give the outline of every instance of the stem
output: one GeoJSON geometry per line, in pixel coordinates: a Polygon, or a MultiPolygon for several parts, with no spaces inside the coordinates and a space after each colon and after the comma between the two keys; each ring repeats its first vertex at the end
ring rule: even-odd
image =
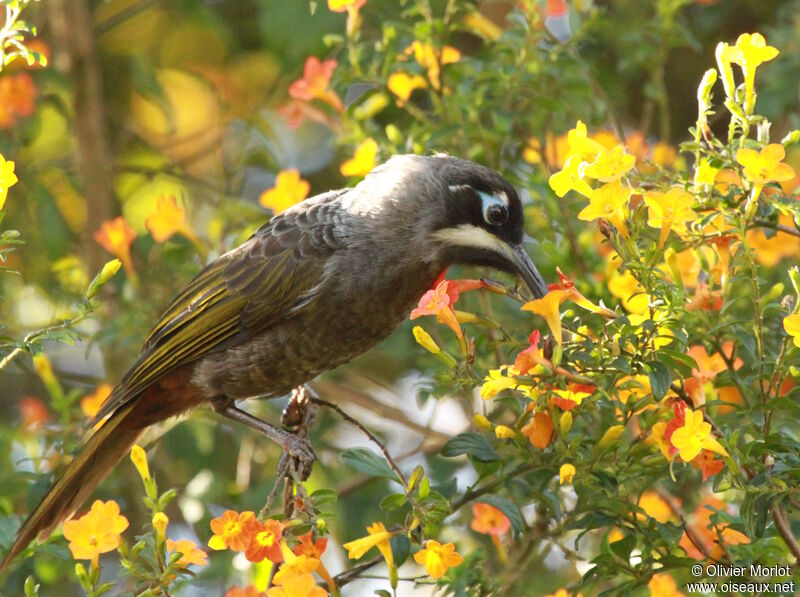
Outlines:
{"type": "Polygon", "coordinates": [[[800,545],[792,533],[790,525],[785,512],[780,506],[774,503],[771,509],[772,518],[776,528],[791,552],[798,561],[800,561],[800,545]]]}

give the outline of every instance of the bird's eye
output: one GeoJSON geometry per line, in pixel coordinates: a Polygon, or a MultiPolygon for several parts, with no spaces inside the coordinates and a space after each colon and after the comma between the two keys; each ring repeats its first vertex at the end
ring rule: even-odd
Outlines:
{"type": "Polygon", "coordinates": [[[487,223],[491,225],[501,225],[507,220],[508,214],[508,210],[506,206],[500,203],[491,203],[486,208],[484,212],[484,218],[487,223]]]}

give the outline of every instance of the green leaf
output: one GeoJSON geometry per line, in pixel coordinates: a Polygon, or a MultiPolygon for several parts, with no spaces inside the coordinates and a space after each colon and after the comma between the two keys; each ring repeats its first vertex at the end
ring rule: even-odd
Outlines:
{"type": "Polygon", "coordinates": [[[396,493],[385,496],[380,503],[380,508],[387,511],[393,511],[398,510],[405,506],[408,503],[406,495],[402,493],[396,493]]]}
{"type": "Polygon", "coordinates": [[[512,528],[516,534],[524,531],[525,527],[525,523],[519,508],[508,498],[494,494],[485,494],[475,501],[485,503],[493,506],[505,514],[510,520],[512,528]]]}
{"type": "Polygon", "coordinates": [[[646,364],[651,387],[654,396],[656,400],[661,400],[666,394],[670,387],[672,377],[669,369],[662,363],[655,361],[646,364]]]}
{"type": "Polygon", "coordinates": [[[499,455],[493,450],[486,439],[482,436],[473,432],[466,432],[458,435],[453,438],[446,443],[441,452],[444,457],[454,457],[466,454],[484,462],[492,462],[500,459],[499,455]]]}
{"type": "Polygon", "coordinates": [[[396,476],[384,459],[368,449],[364,448],[352,448],[344,451],[339,455],[340,461],[354,469],[371,477],[381,477],[393,480],[397,480],[396,476]]]}

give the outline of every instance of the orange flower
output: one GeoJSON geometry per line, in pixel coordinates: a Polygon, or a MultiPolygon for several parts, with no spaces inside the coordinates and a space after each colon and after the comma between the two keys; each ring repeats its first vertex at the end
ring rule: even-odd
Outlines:
{"type": "Polygon", "coordinates": [[[63,524],[63,535],[70,542],[69,547],[74,559],[88,559],[96,563],[100,554],[115,550],[121,543],[121,534],[129,525],[128,519],[120,515],[119,505],[113,500],[106,502],[97,500],[92,505],[90,511],[78,519],[69,520],[63,524]]]}
{"type": "Polygon", "coordinates": [[[553,401],[556,406],[563,410],[570,410],[580,405],[583,399],[590,396],[594,391],[594,386],[570,383],[565,390],[557,389],[553,389],[553,401]]]}
{"type": "Polygon", "coordinates": [[[275,584],[286,586],[286,580],[295,577],[307,575],[320,569],[321,563],[319,559],[310,557],[306,555],[295,555],[284,540],[280,543],[283,555],[284,561],[280,568],[274,577],[275,584]]]}
{"type": "Polygon", "coordinates": [[[321,61],[316,56],[309,56],[305,63],[303,77],[292,83],[289,88],[289,94],[292,98],[303,101],[310,101],[318,99],[326,103],[339,112],[344,112],[344,107],[341,101],[334,91],[329,88],[333,72],[337,65],[337,61],[333,59],[321,61]]]}
{"type": "Polygon", "coordinates": [[[316,541],[313,541],[312,532],[308,530],[308,532],[298,537],[301,543],[293,548],[293,552],[298,556],[303,555],[313,558],[320,559],[326,549],[328,540],[327,538],[320,538],[316,541]]]}
{"type": "MultiPolygon", "coordinates": [[[[432,289],[426,292],[421,298],[418,304],[417,308],[413,309],[410,315],[410,319],[413,320],[421,316],[436,315],[437,321],[446,325],[459,337],[459,339],[463,338],[463,332],[457,320],[453,306],[454,301],[451,295],[452,289],[449,280],[442,280],[432,289]]],[[[455,300],[459,297],[456,293],[455,300]]]]}
{"type": "Polygon", "coordinates": [[[186,539],[175,541],[166,538],[166,548],[168,553],[177,552],[181,554],[181,558],[178,561],[178,565],[183,566],[195,565],[202,566],[207,565],[207,554],[196,545],[193,541],[186,539]]]}
{"type": "Polygon", "coordinates": [[[531,444],[535,447],[540,449],[544,449],[549,445],[553,435],[553,424],[550,415],[546,412],[536,412],[529,422],[520,430],[523,435],[527,436],[531,444]]]}
{"type": "Polygon", "coordinates": [[[429,540],[425,542],[425,547],[414,554],[414,558],[417,563],[425,566],[426,570],[431,577],[437,580],[443,576],[450,567],[455,567],[459,565],[463,562],[463,557],[455,551],[455,547],[453,543],[441,544],[434,540],[429,540]]]}
{"type": "Polygon", "coordinates": [[[719,473],[724,466],[724,461],[716,457],[715,453],[710,450],[704,450],[690,462],[691,465],[702,472],[702,480],[705,481],[710,477],[719,473]]]}
{"type": "MultiPolygon", "coordinates": [[[[261,591],[259,591],[255,585],[249,585],[246,587],[240,587],[236,586],[229,588],[226,592],[224,597],[261,597],[265,594],[261,591]]],[[[284,597],[284,595],[278,594],[278,597],[284,597]]]]}
{"type": "MultiPolygon", "coordinates": [[[[649,490],[642,493],[638,502],[638,506],[645,511],[646,515],[654,519],[663,524],[675,518],[675,515],[669,503],[655,491],[649,490]]],[[[644,521],[644,516],[637,513],[637,518],[644,521]]]]}
{"type": "Polygon", "coordinates": [[[50,418],[48,409],[41,399],[31,396],[25,396],[20,399],[18,405],[22,418],[22,426],[27,429],[30,428],[35,428],[47,422],[50,418]]]}
{"type": "Polygon", "coordinates": [[[470,526],[472,530],[482,534],[493,535],[501,535],[507,532],[510,528],[511,524],[509,518],[501,511],[495,507],[489,504],[478,502],[472,504],[473,518],[470,526]]]}
{"type": "Polygon", "coordinates": [[[253,511],[245,511],[240,514],[231,510],[225,510],[223,516],[210,520],[210,526],[214,534],[207,544],[214,550],[223,550],[228,548],[234,551],[244,551],[248,548],[255,519],[253,511]]]}
{"type": "Polygon", "coordinates": [[[123,265],[126,271],[129,275],[134,272],[130,249],[134,239],[136,238],[136,232],[121,215],[112,220],[104,221],[99,230],[95,232],[94,239],[109,252],[119,258],[123,265]]]}
{"type": "Polygon", "coordinates": [[[325,589],[316,586],[312,574],[303,574],[298,576],[286,577],[280,585],[268,589],[266,593],[267,597],[327,597],[328,593],[325,589]]]}
{"type": "Polygon", "coordinates": [[[685,597],[685,594],[679,590],[676,581],[669,574],[665,573],[653,575],[648,584],[648,588],[650,591],[650,597],[685,597]]]}
{"type": "Polygon", "coordinates": [[[274,563],[279,563],[283,561],[283,557],[280,543],[282,536],[282,531],[281,524],[276,520],[270,519],[262,523],[257,520],[253,520],[250,527],[250,540],[245,552],[246,559],[252,562],[257,563],[267,559],[274,563]]]}
{"type": "Polygon", "coordinates": [[[6,75],[0,78],[0,129],[13,127],[17,122],[18,118],[32,115],[35,108],[35,99],[38,93],[32,78],[28,73],[21,73],[16,75],[6,75]]]}
{"type": "Polygon", "coordinates": [[[742,533],[731,528],[727,522],[711,523],[711,517],[718,511],[729,511],[724,503],[709,494],[696,508],[690,520],[691,539],[685,530],[679,544],[686,552],[688,556],[697,560],[704,560],[708,557],[702,551],[707,552],[712,558],[720,560],[726,555],[722,545],[734,545],[750,543],[750,539],[742,533]],[[700,544],[701,550],[695,546],[694,541],[700,544]]]}
{"type": "Polygon", "coordinates": [[[276,215],[284,211],[290,207],[304,200],[308,195],[310,188],[310,183],[301,178],[299,171],[295,169],[282,170],[277,174],[275,185],[271,188],[263,192],[259,198],[259,203],[264,207],[272,210],[276,215]]]}
{"type": "Polygon", "coordinates": [[[101,383],[94,392],[83,397],[80,402],[80,406],[82,411],[87,418],[91,418],[95,416],[113,390],[113,386],[107,383],[101,383]]]}
{"type": "Polygon", "coordinates": [[[164,242],[177,232],[179,232],[191,240],[194,236],[191,230],[186,223],[186,210],[179,205],[174,195],[163,195],[157,198],[155,210],[145,219],[145,225],[156,242],[164,242]]]}
{"type": "Polygon", "coordinates": [[[327,114],[323,111],[318,109],[303,101],[293,99],[289,102],[279,107],[277,111],[286,121],[290,128],[296,129],[306,120],[314,122],[318,122],[330,128],[334,127],[334,120],[327,114]]]}
{"type": "Polygon", "coordinates": [[[540,334],[539,330],[534,330],[529,337],[529,347],[520,352],[517,356],[512,369],[520,375],[525,375],[532,371],[536,366],[541,365],[549,366],[550,362],[544,358],[539,347],[540,334]]]}
{"type": "Polygon", "coordinates": [[[376,158],[378,147],[377,143],[373,138],[368,138],[356,147],[353,157],[342,163],[340,167],[340,171],[343,176],[358,177],[366,176],[376,165],[376,158]]]}
{"type": "Polygon", "coordinates": [[[556,284],[548,284],[548,290],[563,290],[567,292],[561,299],[561,303],[567,300],[571,301],[585,309],[591,312],[601,314],[606,317],[614,319],[617,315],[612,311],[606,308],[596,305],[586,298],[576,287],[574,282],[568,277],[557,266],[556,271],[559,277],[559,282],[556,284]]]}

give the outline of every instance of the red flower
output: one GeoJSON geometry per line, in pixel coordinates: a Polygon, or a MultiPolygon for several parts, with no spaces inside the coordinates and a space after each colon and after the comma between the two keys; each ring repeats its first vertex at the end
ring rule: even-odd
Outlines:
{"type": "Polygon", "coordinates": [[[283,556],[280,544],[282,536],[282,531],[280,523],[276,520],[271,519],[261,523],[255,519],[251,524],[250,529],[250,540],[245,552],[246,559],[251,562],[257,563],[267,559],[274,563],[279,563],[283,561],[283,556]]]}
{"type": "Polygon", "coordinates": [[[301,543],[293,548],[293,552],[298,556],[303,555],[312,558],[320,559],[326,549],[328,540],[327,538],[319,538],[315,543],[312,539],[312,532],[310,531],[299,537],[301,543]]]}

